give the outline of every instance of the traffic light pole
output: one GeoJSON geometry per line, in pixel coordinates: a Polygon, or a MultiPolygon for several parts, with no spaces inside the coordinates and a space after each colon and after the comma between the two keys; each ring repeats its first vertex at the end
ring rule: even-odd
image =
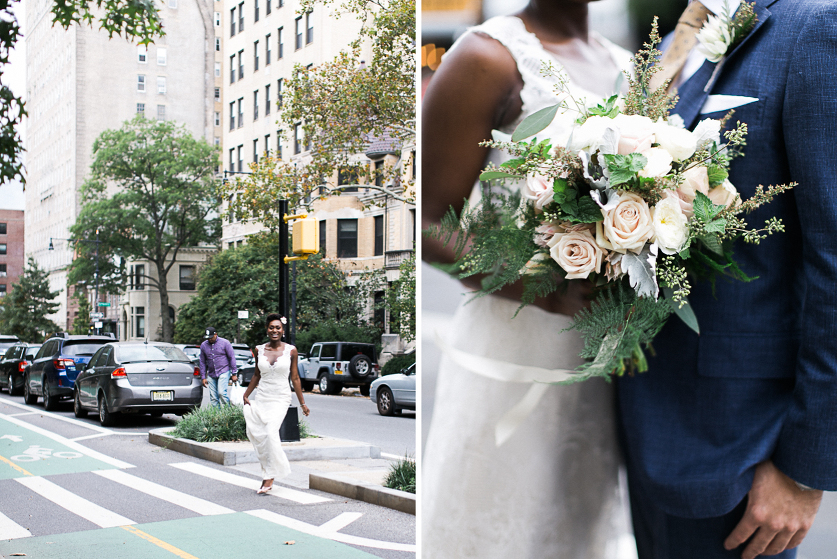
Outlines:
{"type": "Polygon", "coordinates": [[[288,212],[288,200],[279,200],[280,219],[279,240],[279,260],[280,282],[280,314],[288,318],[290,309],[288,304],[289,282],[288,266],[285,259],[288,254],[289,228],[287,221],[284,219],[288,212]]]}

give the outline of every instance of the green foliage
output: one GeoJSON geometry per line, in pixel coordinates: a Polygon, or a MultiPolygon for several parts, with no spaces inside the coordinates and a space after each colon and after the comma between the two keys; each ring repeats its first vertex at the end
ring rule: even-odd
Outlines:
{"type": "Polygon", "coordinates": [[[513,133],[511,138],[513,142],[517,142],[533,136],[546,128],[553,120],[562,104],[556,104],[539,110],[526,117],[516,128],[513,133]]]}
{"type": "Polygon", "coordinates": [[[390,469],[384,482],[385,487],[416,494],[416,461],[409,457],[405,457],[390,465],[390,469]]]}
{"type": "Polygon", "coordinates": [[[618,94],[614,94],[606,100],[604,105],[600,104],[588,110],[589,116],[600,116],[613,118],[619,113],[619,109],[617,105],[618,94]]]}
{"type": "Polygon", "coordinates": [[[26,113],[23,98],[15,96],[11,89],[3,83],[3,70],[9,62],[9,53],[21,35],[21,31],[17,19],[12,11],[13,6],[17,0],[1,0],[0,5],[0,185],[18,179],[25,183],[21,158],[23,147],[17,128],[22,122],[26,113]]]}
{"type": "Polygon", "coordinates": [[[94,142],[91,175],[82,187],[82,208],[70,232],[76,244],[77,255],[70,268],[69,283],[94,282],[95,254],[98,250],[101,291],[118,291],[126,281],[124,259],[146,259],[156,268],[156,277],[149,275],[144,279],[159,291],[163,341],[172,341],[172,325],[168,310],[167,273],[177,262],[181,248],[216,242],[220,235],[220,219],[209,217],[220,204],[214,170],[218,162],[218,150],[202,139],[196,139],[183,127],[170,122],[150,121],[139,115],[116,130],[105,130],[94,142]]]}
{"type": "Polygon", "coordinates": [[[79,309],[78,316],[74,317],[71,333],[80,335],[87,334],[90,329],[90,303],[87,297],[87,292],[86,288],[77,285],[73,297],[77,300],[79,309]]]}
{"type": "Polygon", "coordinates": [[[400,373],[404,369],[408,367],[416,362],[416,355],[415,351],[413,351],[405,354],[392,357],[381,369],[381,375],[383,376],[400,373]]]}
{"type": "Polygon", "coordinates": [[[610,185],[616,186],[627,182],[634,178],[636,174],[644,168],[648,162],[647,158],[638,152],[625,155],[615,154],[613,155],[607,154],[603,156],[607,163],[607,167],[610,172],[610,185]]]}
{"type": "Polygon", "coordinates": [[[313,438],[317,438],[317,435],[313,434],[309,425],[304,421],[300,419],[298,422],[299,433],[300,435],[300,439],[313,438]]]}
{"type": "Polygon", "coordinates": [[[646,116],[655,121],[661,118],[667,121],[670,110],[676,105],[678,97],[668,97],[667,88],[670,80],[666,80],[657,88],[651,91],[650,84],[651,77],[661,69],[657,62],[662,54],[656,47],[660,44],[661,40],[658,30],[658,20],[655,15],[649,39],[637,53],[633,59],[634,65],[634,76],[628,75],[629,90],[625,98],[625,107],[623,111],[625,114],[646,116]]]}
{"type": "Polygon", "coordinates": [[[399,277],[393,281],[387,292],[387,304],[390,314],[393,332],[398,333],[403,341],[409,342],[415,339],[416,331],[416,273],[415,250],[410,256],[402,261],[399,267],[399,277]]]}
{"type": "Polygon", "coordinates": [[[162,21],[154,2],[143,0],[55,0],[52,10],[53,21],[66,29],[74,23],[92,26],[96,20],[99,24],[99,29],[107,32],[110,39],[115,35],[131,39],[139,39],[138,44],[149,44],[156,38],[164,36],[162,21]]]}
{"type": "Polygon", "coordinates": [[[177,438],[183,438],[203,442],[232,441],[247,440],[245,419],[243,413],[243,406],[224,405],[219,407],[209,406],[199,408],[183,416],[170,435],[177,438]]]}
{"type": "Polygon", "coordinates": [[[41,342],[47,334],[59,331],[59,326],[45,317],[58,311],[59,304],[54,300],[60,293],[49,289],[48,273],[40,268],[35,260],[30,256],[24,271],[10,293],[2,301],[3,306],[0,315],[0,329],[4,334],[17,335],[21,340],[33,343],[41,342]]]}

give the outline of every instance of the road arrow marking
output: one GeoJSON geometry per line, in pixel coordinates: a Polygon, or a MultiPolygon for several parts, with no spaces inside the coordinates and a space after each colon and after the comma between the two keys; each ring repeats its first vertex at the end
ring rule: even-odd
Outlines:
{"type": "Polygon", "coordinates": [[[8,435],[8,434],[1,437],[0,436],[0,440],[4,439],[8,439],[12,441],[13,442],[22,442],[22,437],[15,435],[8,435]]]}

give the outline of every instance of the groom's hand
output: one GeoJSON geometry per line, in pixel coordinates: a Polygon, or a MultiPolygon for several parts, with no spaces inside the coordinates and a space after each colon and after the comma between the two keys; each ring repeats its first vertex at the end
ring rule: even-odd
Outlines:
{"type": "Polygon", "coordinates": [[[819,507],[823,492],[819,490],[802,490],[788,477],[776,468],[769,459],[757,466],[752,486],[748,496],[747,508],[743,517],[724,543],[725,549],[732,550],[743,544],[752,536],[752,539],[742,554],[742,559],[754,559],[759,555],[774,555],[798,546],[802,541],[812,524],[819,507]]]}

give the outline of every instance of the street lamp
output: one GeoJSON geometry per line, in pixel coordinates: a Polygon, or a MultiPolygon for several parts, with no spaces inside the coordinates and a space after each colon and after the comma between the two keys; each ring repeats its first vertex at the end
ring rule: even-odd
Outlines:
{"type": "MultiPolygon", "coordinates": [[[[81,242],[94,243],[96,244],[95,251],[95,301],[96,303],[94,312],[98,312],[99,300],[99,246],[101,242],[99,239],[99,230],[97,227],[96,232],[96,240],[80,239],[50,238],[48,249],[50,251],[55,250],[53,242],[53,239],[58,240],[63,240],[69,242],[76,243],[81,242]]],[[[98,329],[96,333],[99,334],[98,329]]]]}

